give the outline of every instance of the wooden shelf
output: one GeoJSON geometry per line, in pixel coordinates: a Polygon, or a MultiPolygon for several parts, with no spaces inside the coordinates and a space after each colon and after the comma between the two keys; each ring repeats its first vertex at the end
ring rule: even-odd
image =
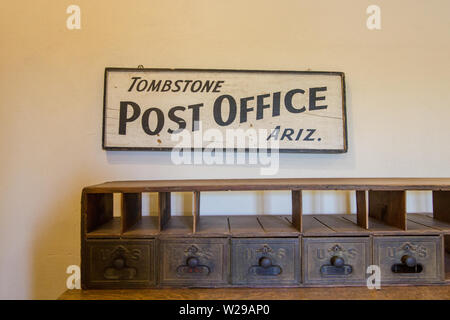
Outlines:
{"type": "MultiPolygon", "coordinates": [[[[443,222],[439,220],[433,218],[432,214],[428,213],[408,213],[407,216],[408,222],[414,222],[421,225],[437,230],[442,231],[445,233],[450,233],[450,223],[443,222]]],[[[410,225],[408,223],[408,229],[410,225]]]]}
{"type": "Polygon", "coordinates": [[[172,216],[164,226],[164,227],[161,231],[161,236],[181,236],[185,235],[188,236],[193,234],[193,217],[189,216],[172,216]]]}
{"type": "Polygon", "coordinates": [[[92,238],[101,238],[120,237],[121,231],[121,220],[119,217],[115,217],[100,225],[95,229],[90,232],[87,233],[87,237],[92,238]]]}
{"type": "Polygon", "coordinates": [[[238,215],[234,216],[229,216],[228,218],[230,229],[230,234],[234,237],[273,237],[282,236],[287,237],[300,235],[299,231],[295,229],[287,218],[289,216],[265,215],[250,216],[246,215],[241,216],[238,215]]]}
{"type": "Polygon", "coordinates": [[[356,215],[304,215],[302,219],[303,219],[303,234],[306,236],[333,236],[340,235],[351,234],[355,236],[366,236],[370,235],[369,230],[359,227],[356,223],[356,215]],[[355,223],[345,217],[346,216],[355,218],[355,223]]]}
{"type": "MultiPolygon", "coordinates": [[[[356,223],[358,217],[354,214],[336,215],[323,214],[321,215],[303,215],[303,230],[302,234],[306,236],[344,236],[348,235],[357,236],[380,235],[391,235],[400,233],[405,234],[424,234],[435,235],[440,233],[440,231],[434,228],[416,223],[408,219],[407,224],[407,230],[403,230],[389,225],[381,221],[374,218],[369,218],[369,229],[360,228],[356,223]]],[[[418,214],[413,215],[416,217],[422,216],[418,214]]],[[[450,232],[450,229],[445,230],[450,232]]]]}
{"type": "Polygon", "coordinates": [[[104,183],[87,187],[82,190],[86,193],[98,193],[121,192],[131,193],[142,192],[216,191],[259,190],[437,190],[450,191],[450,178],[332,178],[324,179],[320,178],[312,179],[290,179],[237,179],[207,180],[168,180],[116,181],[104,183]]]}
{"type": "Polygon", "coordinates": [[[123,181],[109,182],[85,188],[83,192],[83,211],[86,216],[82,231],[90,237],[119,235],[143,237],[157,234],[172,235],[183,235],[214,236],[231,234],[238,237],[264,234],[268,236],[294,236],[302,232],[322,234],[329,232],[336,234],[344,233],[365,234],[369,231],[387,234],[403,231],[432,234],[435,230],[448,232],[450,223],[450,212],[448,208],[450,196],[450,179],[397,178],[393,179],[370,178],[366,179],[335,179],[263,179],[241,180],[185,180],[123,181]],[[200,213],[200,192],[225,190],[231,191],[248,190],[289,190],[292,195],[292,212],[290,217],[240,217],[217,220],[203,219],[204,215],[200,213]],[[324,216],[302,221],[302,190],[356,190],[357,214],[351,217],[324,216]],[[406,215],[406,190],[433,190],[433,217],[406,215]],[[171,194],[175,191],[192,191],[193,214],[191,218],[172,218],[171,205],[171,194]],[[158,221],[142,219],[142,192],[158,192],[158,221]],[[109,222],[113,217],[113,200],[112,193],[120,193],[122,197],[122,212],[119,231],[116,222],[109,222]]]}
{"type": "Polygon", "coordinates": [[[197,229],[195,235],[202,237],[214,237],[227,236],[230,234],[228,217],[224,216],[210,216],[206,215],[202,216],[197,226],[197,229]]]}
{"type": "Polygon", "coordinates": [[[183,236],[216,237],[230,236],[235,237],[295,237],[300,235],[311,236],[368,236],[372,234],[381,235],[392,235],[398,233],[435,235],[442,233],[450,235],[450,224],[434,220],[428,213],[409,213],[407,217],[407,229],[403,230],[389,225],[375,218],[369,218],[369,229],[358,227],[356,214],[309,214],[303,215],[303,232],[296,230],[291,223],[291,215],[243,215],[221,216],[203,215],[200,220],[195,233],[193,231],[193,216],[172,216],[164,226],[163,230],[159,231],[158,224],[158,217],[145,216],[126,231],[121,233],[121,227],[120,218],[115,217],[87,234],[88,238],[120,237],[129,238],[151,238],[160,234],[164,236],[183,236]]]}
{"type": "Polygon", "coordinates": [[[174,236],[217,237],[225,237],[229,236],[238,237],[246,237],[250,236],[259,237],[274,237],[278,236],[287,237],[292,236],[297,237],[300,233],[292,225],[287,216],[267,215],[245,215],[219,216],[203,215],[200,220],[194,233],[192,227],[193,217],[187,216],[172,216],[161,232],[161,236],[174,236]]]}
{"type": "Polygon", "coordinates": [[[136,238],[140,238],[153,237],[159,233],[158,221],[158,217],[150,216],[143,216],[140,221],[131,226],[127,231],[123,233],[122,237],[136,238]]]}

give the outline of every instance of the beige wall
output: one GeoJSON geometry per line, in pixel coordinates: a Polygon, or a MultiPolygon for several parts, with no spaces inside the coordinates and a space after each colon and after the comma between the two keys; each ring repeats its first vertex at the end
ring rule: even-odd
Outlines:
{"type": "MultiPolygon", "coordinates": [[[[55,0],[17,1],[4,2],[0,14],[0,150],[1,156],[0,179],[0,298],[56,298],[65,288],[66,266],[79,263],[79,241],[80,193],[83,186],[113,179],[236,178],[259,177],[259,167],[252,166],[173,166],[168,152],[106,152],[101,149],[103,71],[106,66],[133,67],[141,64],[148,67],[314,70],[344,71],[347,78],[349,153],[336,155],[282,154],[278,177],[359,177],[385,176],[450,177],[450,66],[449,1],[380,1],[349,0],[343,1],[233,1],[167,1],[55,0]],[[379,4],[382,11],[382,31],[369,31],[366,27],[366,9],[369,4],[379,4]],[[82,14],[82,30],[66,30],[66,9],[69,4],[79,4],[82,14]]],[[[344,210],[352,205],[347,194],[338,197],[309,194],[308,210],[344,210]]],[[[262,208],[260,195],[249,195],[237,200],[246,212],[269,208],[284,211],[283,194],[274,194],[262,208]]],[[[228,196],[218,195],[217,200],[206,199],[201,210],[215,212],[228,210],[228,196]]],[[[430,208],[429,195],[411,195],[409,209],[430,208]]]]}

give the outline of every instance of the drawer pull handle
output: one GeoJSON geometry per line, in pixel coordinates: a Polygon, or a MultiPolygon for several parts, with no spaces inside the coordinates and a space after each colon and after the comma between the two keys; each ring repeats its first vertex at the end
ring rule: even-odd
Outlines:
{"type": "Polygon", "coordinates": [[[342,257],[338,256],[333,256],[330,260],[330,264],[326,265],[322,265],[320,269],[321,274],[326,277],[326,276],[347,275],[351,274],[353,270],[352,266],[348,265],[345,264],[345,260],[342,257]]]}
{"type": "Polygon", "coordinates": [[[118,258],[113,261],[113,265],[115,269],[120,270],[124,268],[125,266],[125,260],[121,258],[118,258]]]}
{"type": "Polygon", "coordinates": [[[407,255],[403,255],[401,259],[402,263],[408,266],[409,267],[415,267],[417,265],[417,261],[416,261],[415,257],[407,255]]]}
{"type": "Polygon", "coordinates": [[[277,265],[273,265],[272,260],[268,257],[261,257],[258,262],[258,265],[252,266],[249,269],[249,273],[254,275],[263,276],[277,276],[281,274],[282,273],[282,269],[281,267],[277,265]]]}
{"type": "Polygon", "coordinates": [[[186,263],[189,267],[194,268],[198,266],[199,265],[199,261],[198,258],[194,257],[189,257],[186,261],[186,263]]]}
{"type": "Polygon", "coordinates": [[[204,265],[200,265],[200,261],[197,257],[193,257],[191,256],[186,259],[185,265],[181,265],[177,267],[176,271],[178,274],[182,274],[203,275],[207,275],[211,272],[209,267],[204,265]]]}
{"type": "Polygon", "coordinates": [[[405,256],[402,256],[401,261],[403,263],[392,265],[391,270],[394,273],[421,273],[423,269],[422,265],[417,263],[415,257],[407,255],[403,255],[405,256]]]}
{"type": "Polygon", "coordinates": [[[128,267],[124,258],[120,257],[114,259],[111,266],[105,268],[104,274],[103,275],[105,279],[110,280],[132,280],[130,279],[136,278],[135,277],[137,273],[137,269],[132,267],[128,267]]]}
{"type": "Polygon", "coordinates": [[[338,256],[333,256],[330,260],[331,265],[335,266],[336,267],[343,267],[345,264],[345,262],[343,258],[338,256]]]}
{"type": "Polygon", "coordinates": [[[264,267],[262,268],[267,268],[271,266],[272,266],[272,262],[270,258],[266,257],[263,257],[259,259],[259,266],[264,267]]]}

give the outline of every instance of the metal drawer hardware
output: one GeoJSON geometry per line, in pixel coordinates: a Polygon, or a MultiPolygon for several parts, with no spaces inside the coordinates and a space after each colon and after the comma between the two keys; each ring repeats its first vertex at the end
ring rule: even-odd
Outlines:
{"type": "Polygon", "coordinates": [[[401,263],[399,264],[393,264],[390,270],[394,273],[421,273],[423,270],[423,266],[420,264],[418,264],[416,259],[412,254],[411,256],[411,251],[417,251],[418,247],[408,243],[409,244],[405,244],[402,248],[406,253],[401,258],[401,263]]]}
{"type": "Polygon", "coordinates": [[[374,259],[373,264],[379,265],[381,269],[381,281],[385,283],[397,283],[401,284],[406,283],[437,283],[441,282],[443,277],[442,258],[442,236],[422,235],[416,236],[378,236],[373,238],[374,250],[374,259]]]}
{"type": "Polygon", "coordinates": [[[274,250],[265,243],[262,248],[256,250],[256,252],[261,253],[263,255],[258,261],[258,265],[254,265],[249,268],[249,274],[261,276],[275,276],[279,275],[283,271],[281,267],[277,265],[273,265],[272,259],[266,255],[273,254],[274,250]]]}
{"type": "Polygon", "coordinates": [[[299,238],[269,238],[247,239],[232,239],[232,255],[231,259],[232,263],[231,273],[232,277],[232,284],[251,286],[265,285],[263,286],[284,285],[298,285],[301,272],[299,268],[300,260],[299,238]]]}
{"type": "Polygon", "coordinates": [[[129,280],[133,279],[137,274],[137,268],[127,266],[127,258],[126,258],[129,254],[128,250],[124,246],[120,246],[111,254],[115,257],[112,260],[112,265],[105,268],[103,275],[105,279],[112,280],[126,279],[129,280]]]}
{"type": "Polygon", "coordinates": [[[282,273],[282,269],[280,266],[272,264],[272,260],[268,257],[261,257],[258,262],[258,265],[251,266],[249,269],[249,273],[252,274],[262,276],[277,276],[281,274],[282,273]]]}
{"type": "Polygon", "coordinates": [[[322,265],[320,269],[320,273],[324,276],[343,275],[348,275],[352,273],[353,269],[351,265],[346,265],[344,259],[341,255],[345,250],[338,245],[336,245],[327,251],[331,251],[335,253],[330,259],[330,264],[322,265]]]}
{"type": "Polygon", "coordinates": [[[178,266],[176,272],[179,274],[196,274],[207,275],[211,272],[209,267],[204,265],[200,265],[200,262],[198,258],[193,256],[191,256],[186,259],[185,265],[182,265],[178,266]]]}

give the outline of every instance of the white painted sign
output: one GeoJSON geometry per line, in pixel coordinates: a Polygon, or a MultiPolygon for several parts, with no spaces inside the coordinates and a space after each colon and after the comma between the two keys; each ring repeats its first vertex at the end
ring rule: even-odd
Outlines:
{"type": "Polygon", "coordinates": [[[337,72],[242,71],[222,70],[154,69],[134,69],[106,68],[105,73],[103,148],[109,150],[169,150],[180,147],[197,148],[243,148],[251,150],[278,146],[281,152],[347,152],[344,73],[337,72]]]}

